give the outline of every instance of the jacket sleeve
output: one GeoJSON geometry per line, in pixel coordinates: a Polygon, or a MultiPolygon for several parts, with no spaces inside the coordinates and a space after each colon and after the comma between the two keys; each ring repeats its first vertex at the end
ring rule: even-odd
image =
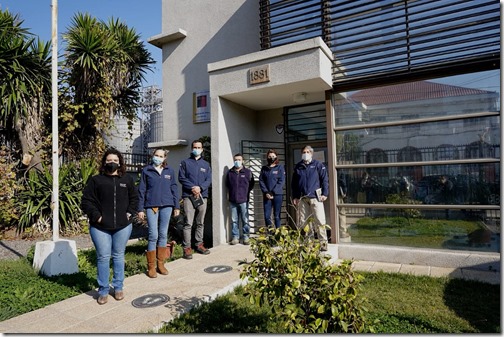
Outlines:
{"type": "Polygon", "coordinates": [[[269,192],[269,191],[266,185],[265,181],[267,178],[265,174],[265,167],[263,166],[260,173],[259,178],[259,185],[262,192],[262,193],[266,193],[269,192]]]}
{"type": "Polygon", "coordinates": [[[251,170],[249,170],[250,177],[249,178],[249,187],[248,191],[250,195],[250,191],[252,191],[255,185],[255,180],[253,174],[251,170]]]}
{"type": "Polygon", "coordinates": [[[134,182],[133,178],[130,177],[128,184],[128,188],[129,204],[127,212],[131,214],[132,216],[136,214],[137,212],[139,201],[138,191],[137,187],[134,182]]]}
{"type": "Polygon", "coordinates": [[[284,165],[279,165],[278,169],[280,176],[280,177],[277,181],[273,189],[274,192],[275,190],[275,194],[282,194],[283,192],[283,188],[285,181],[285,170],[283,166],[284,165]]]}
{"type": "MultiPolygon", "coordinates": [[[[176,180],[177,179],[172,179],[171,182],[171,191],[173,198],[174,203],[174,207],[175,209],[179,209],[180,208],[179,199],[178,186],[176,180]]],[[[175,172],[173,171],[172,173],[175,178],[175,172]]]]}
{"type": "Polygon", "coordinates": [[[329,187],[327,170],[324,164],[320,162],[319,163],[319,174],[320,184],[322,188],[322,195],[326,196],[327,198],[329,195],[329,187]]]}
{"type": "Polygon", "coordinates": [[[99,206],[99,199],[96,193],[96,186],[95,178],[93,177],[89,179],[83,193],[81,201],[81,207],[82,211],[86,214],[91,224],[92,223],[96,223],[101,216],[101,212],[99,206]]]}
{"type": "Polygon", "coordinates": [[[147,186],[146,182],[146,178],[145,169],[143,169],[141,173],[140,181],[138,189],[138,196],[139,200],[137,210],[138,208],[138,212],[142,212],[144,210],[146,191],[146,186],[147,186]]]}
{"type": "Polygon", "coordinates": [[[194,185],[187,177],[187,164],[185,160],[183,161],[182,161],[179,167],[178,181],[179,181],[182,186],[183,189],[188,190],[190,191],[191,189],[194,185]]]}
{"type": "Polygon", "coordinates": [[[205,178],[205,180],[201,183],[200,187],[202,191],[202,192],[208,190],[211,185],[212,179],[212,173],[211,168],[208,164],[207,168],[207,172],[205,178]]]}

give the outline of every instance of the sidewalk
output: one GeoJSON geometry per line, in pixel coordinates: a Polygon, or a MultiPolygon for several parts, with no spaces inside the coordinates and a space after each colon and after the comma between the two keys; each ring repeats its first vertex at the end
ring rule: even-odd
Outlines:
{"type": "MultiPolygon", "coordinates": [[[[150,279],[143,273],[125,279],[125,299],[117,302],[111,295],[107,304],[98,306],[95,299],[96,291],[91,291],[5,321],[0,322],[0,333],[144,333],[158,329],[165,322],[169,321],[200,303],[213,300],[216,296],[226,293],[241,283],[239,272],[242,268],[237,264],[243,259],[252,260],[253,256],[248,246],[240,245],[232,246],[224,244],[211,249],[211,254],[206,256],[195,254],[192,260],[179,259],[166,264],[170,275],[150,279]],[[145,307],[136,307],[132,304],[139,305],[145,307]],[[135,300],[142,297],[144,301],[135,300]],[[165,300],[161,305],[154,306],[165,300]]],[[[490,272],[472,270],[396,264],[364,261],[356,261],[353,265],[355,270],[411,273],[415,275],[445,276],[478,280],[500,284],[500,272],[490,272]]],[[[336,256],[336,245],[330,244],[328,254],[336,256]]],[[[338,264],[338,259],[332,261],[338,264]]]]}

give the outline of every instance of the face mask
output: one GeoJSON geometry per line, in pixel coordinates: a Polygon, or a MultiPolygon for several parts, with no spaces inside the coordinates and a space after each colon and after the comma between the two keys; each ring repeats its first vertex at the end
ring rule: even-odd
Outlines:
{"type": "Polygon", "coordinates": [[[162,158],[155,156],[153,156],[152,161],[155,166],[158,166],[162,164],[164,160],[162,158]]]}
{"type": "Polygon", "coordinates": [[[201,149],[193,149],[192,152],[193,155],[196,156],[196,157],[201,155],[202,151],[201,149]]]}
{"type": "Polygon", "coordinates": [[[311,160],[312,159],[312,155],[309,153],[303,153],[302,156],[302,160],[307,161],[307,162],[311,160]]]}
{"type": "Polygon", "coordinates": [[[108,162],[110,163],[106,163],[104,168],[107,173],[112,173],[116,171],[119,167],[119,164],[118,164],[114,162],[108,162]]]}
{"type": "Polygon", "coordinates": [[[240,168],[242,166],[242,162],[240,161],[234,161],[234,167],[236,168],[240,168]]]}
{"type": "Polygon", "coordinates": [[[276,157],[274,158],[267,158],[267,162],[270,164],[272,164],[276,161],[276,157]]]}

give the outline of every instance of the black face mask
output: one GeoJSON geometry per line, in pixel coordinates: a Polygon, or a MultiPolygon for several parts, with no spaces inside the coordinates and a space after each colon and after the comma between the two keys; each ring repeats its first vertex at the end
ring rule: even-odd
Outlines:
{"type": "Polygon", "coordinates": [[[118,169],[119,165],[119,164],[112,162],[108,163],[106,163],[104,168],[107,173],[112,173],[116,171],[118,169]]]}
{"type": "Polygon", "coordinates": [[[267,158],[267,162],[270,164],[273,164],[276,160],[276,158],[267,158]]]}

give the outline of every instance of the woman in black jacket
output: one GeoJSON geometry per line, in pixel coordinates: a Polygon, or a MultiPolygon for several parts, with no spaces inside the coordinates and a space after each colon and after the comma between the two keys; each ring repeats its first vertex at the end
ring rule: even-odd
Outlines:
{"type": "Polygon", "coordinates": [[[109,284],[110,264],[111,256],[113,272],[112,285],[114,289],[114,298],[121,301],[124,297],[123,287],[124,275],[124,257],[126,246],[132,230],[131,217],[136,213],[138,204],[138,193],[132,177],[126,174],[126,168],[122,154],[117,150],[112,148],[105,152],[101,161],[100,174],[96,175],[89,179],[82,196],[81,205],[82,210],[88,217],[90,226],[89,231],[96,250],[97,260],[98,303],[103,304],[107,303],[110,288],[109,284]]]}

